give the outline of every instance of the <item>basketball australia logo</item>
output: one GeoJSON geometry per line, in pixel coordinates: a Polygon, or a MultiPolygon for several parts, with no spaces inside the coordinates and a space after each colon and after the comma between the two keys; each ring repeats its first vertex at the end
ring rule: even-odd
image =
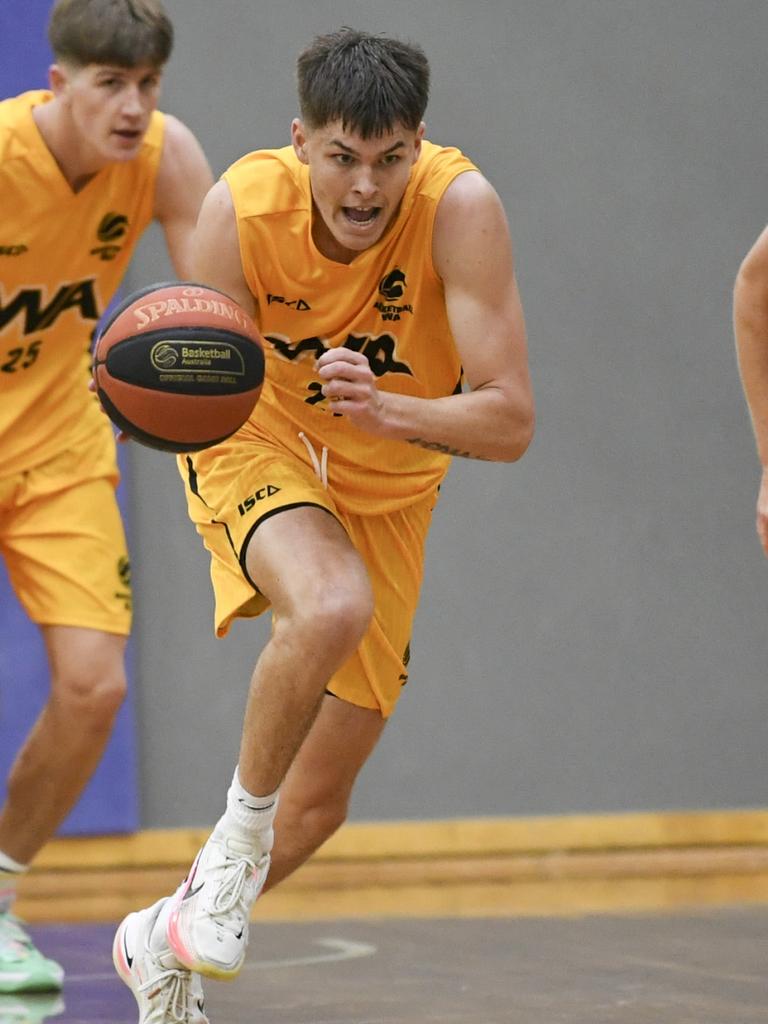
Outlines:
{"type": "Polygon", "coordinates": [[[242,353],[233,345],[226,341],[190,340],[162,340],[153,345],[149,354],[150,367],[146,368],[150,375],[155,371],[157,379],[166,383],[183,382],[190,386],[229,383],[234,384],[245,375],[245,365],[242,353]]]}
{"type": "Polygon", "coordinates": [[[109,212],[101,220],[97,230],[97,237],[102,244],[89,251],[91,255],[97,255],[103,261],[113,260],[118,255],[122,248],[122,244],[115,244],[118,240],[122,239],[128,229],[129,222],[127,216],[114,212],[109,212]]]}
{"type": "Polygon", "coordinates": [[[407,285],[405,272],[399,268],[395,268],[386,274],[379,283],[378,293],[388,302],[376,301],[373,307],[380,312],[383,320],[393,321],[400,320],[404,313],[413,314],[413,306],[409,304],[398,304],[393,301],[403,297],[407,285]]]}
{"type": "Polygon", "coordinates": [[[156,368],[161,369],[171,369],[177,364],[179,356],[176,350],[171,344],[165,343],[160,343],[152,349],[151,359],[156,368]]]}

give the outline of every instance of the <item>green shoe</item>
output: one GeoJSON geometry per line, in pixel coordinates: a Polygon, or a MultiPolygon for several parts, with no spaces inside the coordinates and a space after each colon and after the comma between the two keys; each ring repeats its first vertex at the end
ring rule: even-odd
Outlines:
{"type": "Polygon", "coordinates": [[[11,913],[0,913],[0,993],[40,992],[61,989],[63,982],[63,969],[59,964],[46,958],[38,951],[18,920],[11,913]]]}
{"type": "Polygon", "coordinates": [[[38,993],[29,995],[23,994],[12,995],[0,994],[0,1024],[39,1024],[63,1013],[65,1009],[64,1001],[58,993],[42,994],[38,993]]]}

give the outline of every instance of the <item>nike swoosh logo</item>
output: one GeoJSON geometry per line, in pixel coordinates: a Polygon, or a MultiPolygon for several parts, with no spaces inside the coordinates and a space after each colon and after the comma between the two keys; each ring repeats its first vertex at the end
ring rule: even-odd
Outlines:
{"type": "Polygon", "coordinates": [[[123,936],[124,944],[124,950],[127,964],[130,970],[132,969],[133,963],[133,958],[130,954],[128,950],[127,943],[127,936],[125,931],[123,936]]]}
{"type": "Polygon", "coordinates": [[[194,890],[192,887],[188,888],[183,897],[182,902],[187,900],[191,898],[197,894],[204,886],[206,882],[202,882],[194,890]]]}
{"type": "Polygon", "coordinates": [[[239,803],[240,803],[245,807],[255,812],[263,811],[267,811],[274,807],[275,803],[274,801],[266,806],[255,806],[251,805],[241,798],[237,798],[239,803]]]}

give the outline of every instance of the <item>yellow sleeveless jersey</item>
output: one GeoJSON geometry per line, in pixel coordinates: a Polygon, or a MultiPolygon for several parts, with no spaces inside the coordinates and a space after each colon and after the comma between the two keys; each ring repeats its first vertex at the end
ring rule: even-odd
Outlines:
{"type": "Polygon", "coordinates": [[[251,153],[232,166],[224,175],[234,200],[245,279],[258,302],[258,322],[266,341],[266,384],[259,403],[240,435],[275,439],[306,462],[308,453],[299,434],[302,430],[319,455],[323,445],[328,448],[328,481],[338,505],[348,512],[372,514],[402,508],[434,490],[447,470],[450,457],[399,441],[379,438],[354,427],[345,417],[334,414],[313,371],[314,360],[329,348],[343,346],[365,353],[381,390],[428,398],[448,396],[460,387],[461,367],[446,313],[443,288],[432,263],[432,234],[437,205],[447,186],[458,174],[477,168],[458,151],[424,142],[397,216],[383,238],[345,265],[326,258],[316,248],[311,235],[312,202],[308,167],[297,160],[292,147],[251,153]]]}
{"type": "Polygon", "coordinates": [[[48,91],[33,91],[0,103],[0,205],[4,213],[0,222],[0,478],[40,464],[94,431],[106,428],[105,419],[87,385],[93,329],[120,284],[137,241],[153,215],[154,187],[163,138],[163,114],[155,113],[137,159],[104,167],[77,195],[72,191],[35,125],[32,108],[53,98],[48,91]]]}

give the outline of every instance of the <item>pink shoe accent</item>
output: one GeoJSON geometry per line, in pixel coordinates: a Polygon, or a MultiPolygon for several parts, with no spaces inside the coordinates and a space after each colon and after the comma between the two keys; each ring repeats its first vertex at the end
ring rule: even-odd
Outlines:
{"type": "Polygon", "coordinates": [[[123,922],[116,932],[113,942],[112,953],[113,963],[117,972],[125,983],[129,985],[129,981],[131,974],[130,969],[124,955],[124,946],[123,937],[125,929],[125,922],[123,922]]]}
{"type": "Polygon", "coordinates": [[[191,970],[196,970],[197,962],[192,951],[188,948],[183,940],[179,927],[180,909],[185,896],[192,884],[196,874],[198,863],[203,851],[202,847],[198,852],[186,878],[173,897],[173,902],[166,931],[166,935],[170,948],[179,961],[191,970]]]}

